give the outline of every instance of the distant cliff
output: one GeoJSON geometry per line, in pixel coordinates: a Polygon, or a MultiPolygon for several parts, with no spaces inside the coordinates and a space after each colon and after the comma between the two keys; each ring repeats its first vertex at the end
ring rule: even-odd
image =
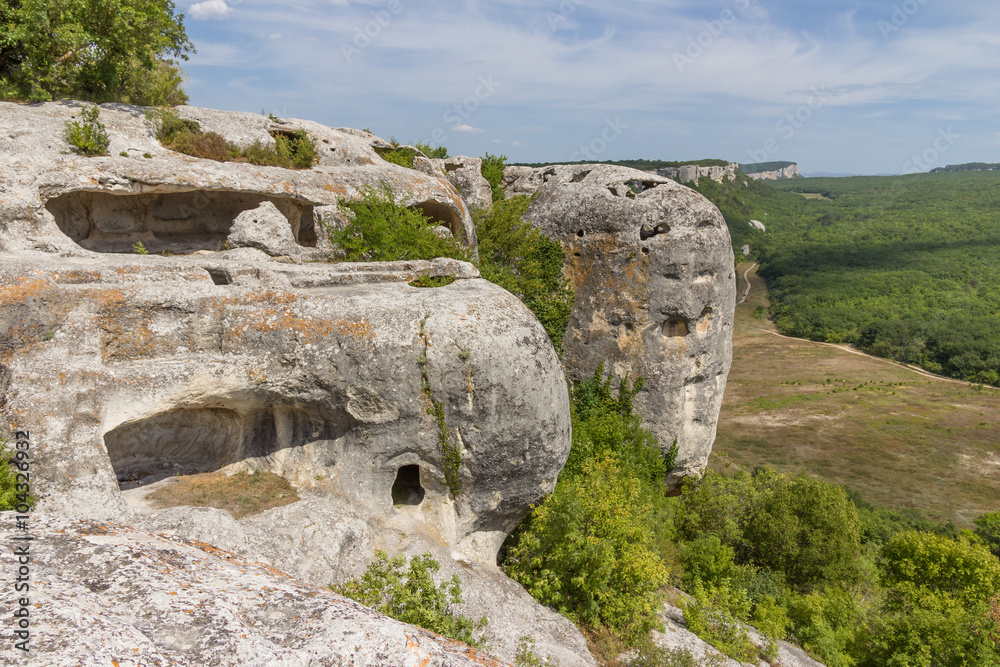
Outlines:
{"type": "Polygon", "coordinates": [[[776,180],[786,178],[793,178],[801,176],[797,163],[776,161],[772,162],[739,165],[740,170],[748,176],[756,180],[776,180]]]}
{"type": "Polygon", "coordinates": [[[655,170],[658,175],[670,178],[681,183],[696,182],[705,176],[720,183],[724,180],[736,180],[736,172],[740,166],[735,163],[729,163],[724,166],[715,165],[711,166],[701,166],[694,164],[689,164],[680,166],[659,168],[655,170]]]}

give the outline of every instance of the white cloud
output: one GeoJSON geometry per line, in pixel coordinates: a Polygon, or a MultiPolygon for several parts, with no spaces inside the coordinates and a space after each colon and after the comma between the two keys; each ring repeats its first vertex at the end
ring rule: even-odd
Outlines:
{"type": "Polygon", "coordinates": [[[521,146],[523,145],[522,142],[514,140],[512,143],[513,146],[521,146]]]}
{"type": "Polygon", "coordinates": [[[468,124],[462,124],[452,128],[452,131],[463,133],[474,134],[478,134],[483,132],[483,130],[479,128],[474,127],[468,124]]]}
{"type": "Polygon", "coordinates": [[[204,20],[223,19],[227,18],[232,11],[232,8],[228,6],[225,0],[205,0],[189,6],[189,11],[192,17],[197,20],[204,20]]]}

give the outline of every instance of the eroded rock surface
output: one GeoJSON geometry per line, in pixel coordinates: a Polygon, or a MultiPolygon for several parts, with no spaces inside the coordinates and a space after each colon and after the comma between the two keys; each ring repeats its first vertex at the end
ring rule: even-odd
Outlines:
{"type": "MultiPolygon", "coordinates": [[[[320,587],[307,585],[264,565],[248,562],[203,543],[156,535],[118,525],[37,514],[30,517],[32,586],[29,593],[31,626],[30,655],[14,648],[12,640],[0,645],[0,661],[10,664],[52,667],[75,665],[191,665],[249,666],[366,665],[373,667],[462,666],[500,667],[503,663],[480,651],[415,626],[400,623],[320,587]]],[[[3,544],[12,544],[13,514],[1,512],[3,544]]],[[[6,610],[16,609],[13,586],[4,586],[0,597],[6,610]]],[[[7,548],[0,557],[5,572],[12,571],[17,560],[7,548]]]]}
{"type": "Polygon", "coordinates": [[[576,382],[590,377],[601,362],[618,376],[643,377],[646,381],[634,403],[665,451],[676,441],[680,453],[667,485],[676,489],[683,477],[700,475],[706,466],[715,437],[717,420],[732,356],[731,334],[735,304],[735,277],[730,236],[719,210],[700,194],[665,177],[633,169],[604,165],[549,166],[520,174],[508,192],[538,192],[525,217],[564,246],[568,256],[566,269],[577,295],[566,337],[563,363],[570,378],[576,382]]]}
{"type": "Polygon", "coordinates": [[[482,158],[459,156],[454,156],[449,158],[437,159],[415,158],[415,166],[426,173],[434,175],[443,174],[456,188],[469,208],[489,209],[492,205],[492,191],[488,182],[482,175],[482,158]]]}
{"type": "Polygon", "coordinates": [[[450,181],[386,162],[374,150],[385,143],[370,134],[356,130],[329,128],[310,121],[291,119],[278,124],[261,115],[178,107],[179,116],[199,121],[204,131],[215,131],[237,144],[274,143],[272,133],[305,129],[316,142],[320,160],[313,169],[297,170],[197,159],[161,147],[143,108],[115,104],[103,105],[99,119],[107,128],[110,139],[109,156],[85,158],[74,153],[65,138],[64,123],[79,117],[81,103],[61,102],[28,106],[0,102],[0,230],[0,250],[9,251],[32,249],[81,255],[83,249],[99,252],[130,252],[137,241],[149,251],[179,253],[217,249],[225,241],[236,217],[268,200],[286,217],[293,236],[309,258],[311,248],[323,252],[323,235],[316,223],[317,214],[337,218],[336,203],[340,197],[356,198],[362,190],[389,184],[402,204],[422,211],[474,250],[476,234],[467,208],[450,181]]]}
{"type": "MultiPolygon", "coordinates": [[[[78,519],[122,522],[195,537],[322,585],[359,576],[380,546],[394,553],[432,553],[464,582],[469,616],[493,618],[490,640],[499,656],[512,660],[519,635],[535,637],[538,654],[559,655],[563,665],[593,665],[584,640],[571,622],[539,606],[494,564],[501,542],[533,504],[551,490],[569,451],[569,413],[563,372],[545,332],[520,300],[480,278],[473,265],[452,260],[360,264],[311,262],[328,254],[317,216],[338,216],[337,201],[388,181],[402,203],[421,210],[474,250],[475,233],[467,207],[449,180],[387,163],[376,154],[385,143],[367,133],[294,120],[278,125],[260,116],[181,107],[179,113],[241,145],[271,140],[272,133],[305,128],[321,148],[318,166],[299,171],[196,159],[160,147],[139,108],[105,104],[100,117],[111,137],[110,156],[87,158],[70,153],[62,127],[81,107],[73,102],[26,106],[0,103],[0,416],[6,428],[32,432],[35,485],[41,511],[78,519]],[[294,483],[303,501],[238,521],[217,510],[154,509],[147,496],[180,473],[265,469],[294,483]],[[228,238],[260,233],[264,221],[269,242],[221,251],[228,238]],[[425,290],[407,284],[420,276],[453,276],[454,284],[425,290]],[[461,452],[457,468],[444,464],[448,447],[461,452]],[[149,255],[132,254],[140,242],[149,255]]],[[[156,650],[187,650],[205,618],[174,616],[178,632],[156,650]]],[[[102,619],[88,647],[114,635],[121,619],[112,615],[102,619]]],[[[58,643],[72,665],[74,646],[58,643]]]]}

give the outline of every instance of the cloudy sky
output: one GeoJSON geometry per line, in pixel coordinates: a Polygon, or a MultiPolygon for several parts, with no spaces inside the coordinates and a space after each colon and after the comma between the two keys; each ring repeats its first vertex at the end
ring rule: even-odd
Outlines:
{"type": "Polygon", "coordinates": [[[513,162],[640,158],[678,160],[714,157],[740,162],[783,160],[798,161],[803,172],[904,173],[969,161],[1000,162],[1000,7],[995,0],[633,0],[614,2],[586,0],[293,0],[278,3],[259,0],[176,0],[197,53],[184,65],[192,105],[311,119],[330,125],[370,129],[380,136],[447,146],[451,154],[505,154],[513,162]]]}

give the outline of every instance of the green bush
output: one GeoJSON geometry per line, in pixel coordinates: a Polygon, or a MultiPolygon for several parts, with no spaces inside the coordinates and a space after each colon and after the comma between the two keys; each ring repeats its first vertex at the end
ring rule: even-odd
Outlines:
{"type": "Polygon", "coordinates": [[[383,183],[379,189],[362,188],[360,199],[352,200],[341,199],[338,205],[339,210],[352,218],[343,229],[337,229],[331,222],[324,220],[320,222],[329,236],[331,243],[344,251],[346,261],[386,261],[432,259],[438,257],[447,257],[468,261],[470,255],[453,239],[439,236],[434,230],[435,224],[419,211],[411,210],[397,203],[394,191],[388,183],[383,183]]]}
{"type": "Polygon", "coordinates": [[[750,509],[745,520],[743,532],[750,562],[783,573],[790,586],[804,591],[823,584],[853,584],[860,580],[860,524],[855,506],[848,500],[843,488],[803,475],[792,479],[782,478],[780,482],[763,490],[758,500],[750,509]]]}
{"type": "Polygon", "coordinates": [[[803,592],[824,584],[850,585],[860,580],[860,525],[856,508],[840,487],[802,476],[791,479],[769,470],[760,470],[751,475],[743,473],[730,478],[711,471],[686,494],[678,510],[677,523],[679,536],[688,542],[706,535],[714,535],[734,549],[737,563],[755,565],[779,573],[784,581],[803,592]]]}
{"type": "Polygon", "coordinates": [[[380,153],[381,157],[388,162],[412,169],[414,168],[414,158],[416,154],[412,149],[405,147],[397,147],[392,150],[380,153]]]}
{"type": "Polygon", "coordinates": [[[202,131],[198,122],[181,118],[172,110],[160,109],[148,113],[147,117],[153,125],[158,140],[166,148],[195,157],[223,162],[227,161],[246,162],[260,166],[269,166],[293,169],[310,169],[317,160],[317,150],[313,141],[303,129],[289,133],[275,132],[273,147],[257,141],[245,148],[240,148],[217,133],[202,131]]]}
{"type": "Polygon", "coordinates": [[[78,154],[88,156],[98,156],[107,154],[107,150],[110,142],[105,126],[98,120],[100,112],[99,106],[92,105],[83,108],[81,112],[82,122],[78,121],[66,122],[65,131],[67,140],[78,154]]]}
{"type": "Polygon", "coordinates": [[[749,619],[750,603],[742,590],[730,588],[727,582],[720,586],[707,588],[699,581],[695,582],[692,601],[681,602],[681,606],[687,628],[725,654],[741,662],[757,662],[758,650],[741,622],[749,619]]]}
{"type": "Polygon", "coordinates": [[[988,547],[994,555],[1000,558],[1000,512],[982,514],[973,521],[976,526],[975,533],[988,547]]]}
{"type": "Polygon", "coordinates": [[[969,603],[983,603],[1000,590],[1000,563],[985,546],[966,539],[954,540],[933,534],[912,532],[899,533],[882,549],[880,563],[883,584],[891,588],[904,583],[959,599],[969,603]]]}
{"type": "Polygon", "coordinates": [[[451,580],[436,585],[432,577],[441,567],[429,552],[413,557],[405,571],[406,557],[399,555],[389,558],[384,551],[380,550],[361,578],[329,588],[335,592],[350,598],[402,622],[413,624],[482,649],[487,649],[483,632],[488,620],[483,618],[476,622],[453,612],[453,606],[462,604],[460,582],[456,574],[451,580]]]}
{"type": "Polygon", "coordinates": [[[508,549],[505,566],[509,576],[523,585],[538,600],[555,608],[575,621],[593,626],[603,624],[615,630],[628,642],[635,643],[659,624],[657,613],[662,602],[660,590],[668,581],[668,571],[655,551],[653,509],[646,485],[639,479],[621,470],[612,454],[587,461],[579,475],[560,480],[552,497],[532,511],[527,528],[521,531],[515,544],[508,549]]]}
{"type": "Polygon", "coordinates": [[[440,146],[432,148],[429,143],[423,142],[417,142],[413,144],[417,149],[427,157],[433,159],[444,159],[448,157],[448,151],[446,147],[440,146]]]}
{"type": "Polygon", "coordinates": [[[490,185],[492,192],[492,198],[494,203],[504,199],[504,192],[502,184],[503,174],[507,157],[503,155],[498,156],[488,153],[482,158],[481,173],[490,185]]]}
{"type": "Polygon", "coordinates": [[[709,586],[718,585],[732,577],[735,568],[733,548],[723,544],[716,535],[708,535],[683,545],[681,549],[681,560],[684,567],[684,583],[689,590],[694,588],[697,581],[709,586]]]}
{"type": "Polygon", "coordinates": [[[535,315],[545,329],[557,351],[561,354],[563,341],[574,301],[574,293],[563,275],[565,254],[560,244],[546,236],[522,218],[531,202],[531,198],[522,196],[495,202],[490,210],[477,209],[473,211],[473,219],[476,226],[480,259],[479,268],[483,277],[518,296],[535,315]]]}
{"type": "MultiPolygon", "coordinates": [[[[15,510],[19,503],[17,498],[16,479],[15,477],[17,472],[12,464],[14,457],[5,440],[0,439],[0,511],[6,511],[15,510]]],[[[35,498],[29,498],[29,506],[33,506],[35,498]]]]}

